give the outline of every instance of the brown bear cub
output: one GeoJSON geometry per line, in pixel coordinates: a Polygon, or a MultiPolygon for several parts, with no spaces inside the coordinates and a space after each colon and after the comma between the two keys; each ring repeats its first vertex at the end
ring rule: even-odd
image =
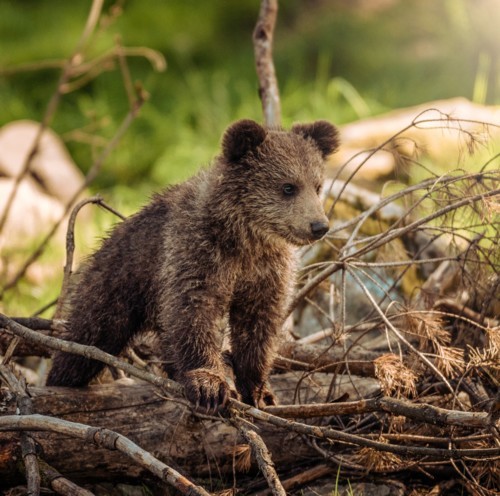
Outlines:
{"type": "MultiPolygon", "coordinates": [[[[277,338],[284,320],[289,294],[293,285],[295,264],[294,247],[308,244],[323,237],[328,232],[328,222],[319,197],[323,179],[325,157],[338,148],[337,129],[326,121],[294,125],[289,132],[277,129],[267,129],[250,120],[241,120],[227,128],[222,141],[222,152],[211,168],[202,171],[184,183],[171,187],[156,195],[146,207],[117,226],[87,263],[72,294],[66,338],[87,345],[94,345],[111,354],[118,355],[136,334],[145,330],[154,330],[159,338],[159,352],[169,373],[183,385],[188,399],[201,408],[214,411],[225,406],[229,398],[236,395],[225,380],[220,340],[221,331],[228,325],[230,334],[231,358],[237,391],[244,402],[253,405],[271,404],[275,401],[265,385],[272,364],[277,338]]],[[[52,386],[84,386],[104,368],[102,363],[68,353],[57,353],[46,383],[52,386]]]]}

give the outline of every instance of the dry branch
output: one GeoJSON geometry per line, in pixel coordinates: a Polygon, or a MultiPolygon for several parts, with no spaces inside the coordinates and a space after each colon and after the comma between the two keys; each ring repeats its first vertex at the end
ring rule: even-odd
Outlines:
{"type": "Polygon", "coordinates": [[[75,247],[74,232],[76,219],[78,214],[83,207],[88,204],[96,204],[115,214],[123,220],[125,218],[115,210],[107,205],[99,195],[97,195],[83,200],[74,207],[69,218],[66,239],[66,262],[64,267],[62,287],[59,295],[56,309],[54,313],[53,320],[57,320],[62,318],[64,305],[66,301],[70,280],[72,273],[74,251],[75,247]]]}
{"type": "Polygon", "coordinates": [[[124,436],[108,429],[97,428],[82,424],[36,414],[35,415],[13,416],[6,416],[0,417],[0,431],[49,431],[81,439],[88,443],[111,450],[117,450],[125,455],[155,475],[161,480],[170,484],[184,494],[205,496],[209,494],[202,487],[196,486],[178,472],[157,459],[124,436]]]}
{"type": "Polygon", "coordinates": [[[133,376],[144,380],[160,387],[171,393],[182,393],[182,389],[180,385],[168,379],[157,376],[145,370],[140,369],[109,354],[104,352],[98,348],[91,346],[87,346],[53,337],[40,334],[19,324],[0,313],[0,329],[5,329],[18,336],[28,340],[33,343],[45,346],[52,349],[80,355],[101,361],[107,365],[117,368],[126,372],[133,376]]]}
{"type": "Polygon", "coordinates": [[[274,496],[286,496],[286,493],[276,472],[270,453],[261,437],[257,433],[256,431],[248,427],[244,421],[235,415],[232,420],[232,421],[247,442],[251,447],[253,456],[254,456],[268,484],[271,491],[274,496]]]}
{"type": "Polygon", "coordinates": [[[279,91],[277,82],[272,54],[273,36],[278,10],[278,0],[262,0],[258,20],[253,33],[253,38],[256,68],[259,81],[259,94],[261,99],[265,125],[272,127],[276,127],[280,125],[281,121],[281,111],[279,91]]]}
{"type": "Polygon", "coordinates": [[[317,404],[272,406],[265,408],[265,412],[284,418],[302,418],[325,417],[336,415],[360,414],[371,412],[385,412],[419,421],[419,422],[437,425],[450,425],[474,428],[491,428],[495,426],[495,420],[489,412],[467,412],[445,409],[426,404],[420,404],[389,397],[383,397],[349,402],[317,404]]]}
{"type": "Polygon", "coordinates": [[[44,484],[48,487],[52,488],[56,493],[65,496],[94,496],[94,493],[82,488],[65,478],[55,469],[44,462],[40,462],[40,467],[44,484]]]}
{"type": "Polygon", "coordinates": [[[313,426],[281,418],[268,413],[245,404],[238,403],[240,410],[258,420],[270,423],[278,427],[301,434],[312,436],[316,438],[333,440],[338,442],[372,448],[379,451],[397,454],[404,456],[429,456],[444,460],[455,458],[470,457],[493,457],[500,456],[500,447],[480,449],[461,449],[451,448],[447,449],[433,448],[429,448],[414,446],[403,446],[375,441],[356,435],[349,434],[342,431],[329,428],[313,426]]]}

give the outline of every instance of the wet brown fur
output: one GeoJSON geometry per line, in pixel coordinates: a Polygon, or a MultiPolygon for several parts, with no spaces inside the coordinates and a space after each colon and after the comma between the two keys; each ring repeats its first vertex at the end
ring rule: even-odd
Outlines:
{"type": "MultiPolygon", "coordinates": [[[[327,223],[318,194],[322,183],[325,157],[338,147],[337,130],[326,121],[294,126],[291,131],[267,130],[249,119],[230,125],[223,138],[222,153],[210,168],[202,171],[187,181],[157,194],[146,207],[119,225],[91,258],[83,271],[71,302],[67,338],[83,344],[94,345],[111,354],[119,354],[135,334],[147,329],[155,329],[161,343],[160,352],[166,362],[175,364],[168,370],[185,388],[187,396],[192,402],[213,410],[225,405],[229,396],[234,395],[224,378],[218,331],[227,320],[230,330],[231,360],[235,375],[235,385],[243,401],[257,406],[259,402],[272,403],[273,397],[265,388],[278,334],[283,322],[289,293],[294,280],[295,246],[307,244],[321,236],[311,233],[312,223],[327,223]],[[286,195],[283,189],[286,184],[295,186],[294,195],[286,195]]],[[[57,353],[47,381],[47,385],[84,386],[102,370],[103,364],[80,356],[57,353]]]]}

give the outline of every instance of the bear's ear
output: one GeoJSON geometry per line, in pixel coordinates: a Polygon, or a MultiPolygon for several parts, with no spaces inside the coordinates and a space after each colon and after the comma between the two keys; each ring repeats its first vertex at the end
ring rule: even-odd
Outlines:
{"type": "Polygon", "coordinates": [[[319,120],[309,124],[296,124],[292,126],[292,132],[300,135],[306,138],[311,138],[322,154],[323,158],[325,158],[330,154],[337,150],[339,146],[339,134],[337,128],[328,122],[323,120],[319,120]]]}
{"type": "Polygon", "coordinates": [[[223,156],[231,162],[236,162],[241,159],[244,155],[253,150],[263,142],[266,136],[266,132],[264,128],[254,121],[245,118],[234,123],[225,131],[222,141],[223,156]]]}

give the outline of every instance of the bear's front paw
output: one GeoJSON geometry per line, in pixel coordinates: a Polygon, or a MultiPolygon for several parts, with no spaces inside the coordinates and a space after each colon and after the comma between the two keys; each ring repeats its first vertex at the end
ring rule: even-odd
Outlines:
{"type": "Polygon", "coordinates": [[[258,408],[263,408],[267,406],[277,405],[277,400],[274,394],[270,389],[266,383],[265,383],[260,386],[256,387],[241,386],[238,388],[241,393],[242,397],[242,401],[250,405],[254,406],[258,408]]]}
{"type": "Polygon", "coordinates": [[[235,390],[231,388],[224,378],[223,374],[215,369],[195,369],[185,373],[181,381],[185,388],[185,393],[188,400],[194,404],[197,410],[209,413],[215,413],[226,406],[230,398],[236,398],[237,394],[235,390]]]}

